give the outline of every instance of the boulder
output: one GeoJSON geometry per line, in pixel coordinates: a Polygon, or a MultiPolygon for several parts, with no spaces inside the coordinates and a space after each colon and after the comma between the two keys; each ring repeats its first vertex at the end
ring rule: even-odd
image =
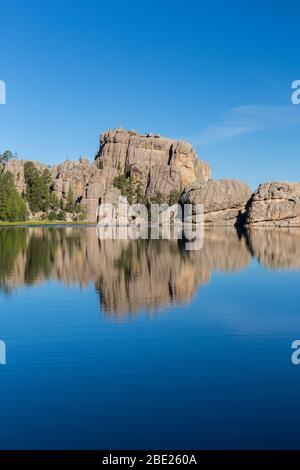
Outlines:
{"type": "Polygon", "coordinates": [[[300,183],[276,182],[269,183],[265,183],[260,185],[251,198],[247,206],[246,223],[247,225],[279,227],[283,227],[300,226],[300,183]]]}
{"type": "MultiPolygon", "coordinates": [[[[180,199],[181,204],[202,204],[204,211],[204,223],[215,225],[238,225],[242,223],[244,213],[246,204],[251,195],[251,189],[244,183],[238,180],[227,180],[211,180],[207,182],[189,186],[184,192],[180,199]]],[[[197,212],[193,209],[193,215],[197,212]]]]}

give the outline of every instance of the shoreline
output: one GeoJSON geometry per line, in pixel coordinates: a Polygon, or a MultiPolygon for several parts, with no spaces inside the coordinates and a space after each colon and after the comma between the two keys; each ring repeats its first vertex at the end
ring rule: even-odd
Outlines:
{"type": "Polygon", "coordinates": [[[45,221],[37,220],[39,221],[32,220],[34,221],[14,222],[8,222],[0,221],[0,228],[3,227],[10,227],[14,226],[25,227],[46,226],[97,226],[97,223],[81,221],[73,222],[59,221],[55,221],[43,220],[45,221]]]}

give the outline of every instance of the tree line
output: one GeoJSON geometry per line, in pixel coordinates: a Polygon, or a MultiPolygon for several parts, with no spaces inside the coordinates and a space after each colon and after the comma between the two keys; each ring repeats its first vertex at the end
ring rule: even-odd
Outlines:
{"type": "Polygon", "coordinates": [[[0,221],[19,222],[28,220],[29,212],[34,213],[43,213],[44,217],[49,220],[65,220],[66,213],[77,214],[78,219],[83,219],[84,215],[74,196],[72,189],[70,188],[67,195],[66,200],[59,200],[53,189],[53,182],[51,172],[46,168],[42,172],[37,169],[33,162],[26,162],[24,166],[24,173],[26,188],[24,193],[20,195],[15,185],[12,173],[4,171],[6,163],[11,159],[18,157],[9,151],[5,151],[0,157],[0,221]]]}

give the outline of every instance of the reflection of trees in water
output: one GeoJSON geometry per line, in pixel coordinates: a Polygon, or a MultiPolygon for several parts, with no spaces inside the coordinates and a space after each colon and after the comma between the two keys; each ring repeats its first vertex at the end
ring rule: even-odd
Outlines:
{"type": "Polygon", "coordinates": [[[73,256],[77,249],[81,250],[81,238],[80,234],[67,231],[62,228],[53,229],[41,228],[12,228],[14,229],[2,228],[0,232],[0,288],[7,292],[13,287],[18,287],[18,278],[21,284],[32,284],[42,279],[50,278],[57,260],[57,254],[60,250],[63,259],[67,256],[73,256]],[[14,279],[15,277],[16,285],[14,285],[14,279]]]}
{"type": "Polygon", "coordinates": [[[69,285],[75,283],[85,286],[93,282],[99,295],[103,311],[119,315],[144,309],[148,310],[157,309],[165,305],[190,301],[199,286],[208,282],[213,271],[231,272],[245,268],[249,263],[252,256],[256,256],[262,264],[273,268],[282,267],[300,267],[300,229],[290,229],[267,230],[261,229],[250,230],[238,235],[234,228],[206,229],[203,249],[198,251],[186,251],[183,240],[98,240],[94,228],[71,227],[53,228],[34,227],[36,228],[0,228],[0,288],[6,292],[22,285],[32,284],[48,279],[58,279],[69,285]]]}
{"type": "Polygon", "coordinates": [[[24,251],[26,247],[26,229],[20,228],[13,228],[15,229],[8,230],[4,229],[0,230],[0,289],[7,291],[8,287],[6,283],[7,277],[7,273],[11,273],[15,265],[16,259],[20,253],[24,251]]]}
{"type": "Polygon", "coordinates": [[[55,255],[57,240],[56,241],[57,236],[51,229],[47,232],[43,232],[41,237],[37,237],[33,236],[29,239],[27,248],[25,270],[25,282],[29,284],[34,283],[37,278],[44,277],[49,277],[51,273],[52,267],[55,260],[55,255]]]}
{"type": "Polygon", "coordinates": [[[38,279],[42,278],[42,279],[51,277],[56,260],[56,257],[59,247],[62,253],[62,259],[66,256],[72,257],[76,250],[80,248],[80,234],[78,233],[69,232],[62,228],[54,229],[48,229],[42,228],[32,234],[28,239],[25,270],[25,282],[28,284],[34,283],[38,279]]]}

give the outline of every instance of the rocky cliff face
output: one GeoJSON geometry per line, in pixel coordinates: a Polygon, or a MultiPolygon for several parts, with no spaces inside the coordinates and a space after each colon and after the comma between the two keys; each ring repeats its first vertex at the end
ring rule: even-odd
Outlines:
{"type": "MultiPolygon", "coordinates": [[[[92,165],[86,158],[79,161],[66,161],[50,169],[53,180],[51,189],[60,200],[66,201],[70,189],[79,205],[86,215],[86,221],[96,222],[96,210],[101,202],[117,204],[121,195],[128,197],[128,192],[132,202],[164,202],[173,203],[179,201],[183,204],[204,204],[204,223],[208,225],[235,225],[246,222],[247,226],[277,226],[281,227],[300,226],[300,183],[266,183],[261,185],[251,197],[251,189],[243,182],[236,180],[212,180],[209,164],[198,159],[192,146],[187,142],[168,139],[155,134],[139,134],[134,131],[127,131],[118,128],[104,132],[100,137],[100,147],[92,165]],[[116,177],[121,177],[116,188],[116,177]]],[[[24,174],[24,160],[10,160],[5,167],[5,172],[10,171],[13,175],[16,186],[20,194],[25,193],[26,189],[24,174]]],[[[49,167],[38,162],[34,162],[40,172],[49,167]]]]}
{"type": "MultiPolygon", "coordinates": [[[[4,173],[8,172],[12,173],[16,187],[18,191],[21,195],[26,192],[26,186],[24,172],[24,167],[25,163],[29,160],[9,160],[6,164],[4,168],[4,173]]],[[[41,172],[44,170],[49,168],[48,166],[42,163],[34,161],[33,163],[34,163],[37,169],[41,172]]]]}
{"type": "Polygon", "coordinates": [[[83,202],[88,208],[88,213],[92,216],[101,198],[108,202],[112,193],[111,188],[114,178],[119,175],[125,175],[129,178],[134,189],[151,200],[159,197],[162,201],[168,201],[171,195],[175,194],[179,197],[185,187],[194,182],[204,182],[210,179],[210,166],[205,162],[197,159],[196,153],[189,143],[168,139],[155,134],[149,134],[141,135],[134,131],[125,131],[121,129],[115,129],[104,132],[100,137],[100,148],[95,160],[99,172],[94,170],[94,176],[88,188],[83,202]]]}
{"type": "Polygon", "coordinates": [[[253,226],[285,227],[298,226],[300,225],[300,183],[275,182],[269,183],[261,184],[255,192],[249,202],[247,208],[247,213],[246,224],[253,226]]]}
{"type": "MultiPolygon", "coordinates": [[[[208,164],[198,159],[194,150],[191,145],[185,142],[168,139],[154,134],[141,135],[134,131],[125,131],[121,129],[115,129],[104,132],[100,137],[100,148],[92,165],[86,158],[79,161],[66,161],[50,169],[53,179],[52,189],[59,199],[66,200],[70,188],[76,200],[86,212],[86,220],[93,222],[96,220],[96,209],[101,201],[115,202],[117,196],[122,195],[122,190],[116,190],[113,185],[114,180],[117,176],[125,175],[135,191],[149,199],[159,197],[163,201],[167,201],[170,196],[175,194],[179,197],[184,188],[194,182],[206,182],[210,177],[210,168],[208,164]]],[[[6,165],[5,171],[11,171],[13,175],[18,190],[21,194],[25,192],[26,186],[24,176],[24,167],[25,161],[13,160],[6,165]]],[[[38,169],[42,170],[49,167],[42,164],[34,162],[38,169]]]]}
{"type": "Polygon", "coordinates": [[[156,191],[158,175],[164,175],[161,178],[160,191],[163,195],[168,196],[171,190],[177,190],[186,186],[196,181],[207,181],[210,177],[210,168],[208,164],[200,160],[197,160],[196,153],[190,144],[186,142],[173,140],[162,137],[156,134],[147,134],[141,135],[134,131],[125,131],[122,129],[115,129],[104,132],[100,138],[100,149],[96,158],[96,162],[99,168],[113,167],[122,173],[128,168],[129,172],[139,178],[144,184],[144,190],[150,194],[156,191]]]}
{"type": "Polygon", "coordinates": [[[91,177],[92,169],[90,163],[88,159],[83,159],[79,161],[66,161],[61,164],[55,166],[51,168],[51,173],[53,177],[53,190],[59,199],[66,199],[69,191],[71,189],[73,193],[75,198],[80,200],[83,196],[85,194],[86,188],[89,183],[91,177]]]}

